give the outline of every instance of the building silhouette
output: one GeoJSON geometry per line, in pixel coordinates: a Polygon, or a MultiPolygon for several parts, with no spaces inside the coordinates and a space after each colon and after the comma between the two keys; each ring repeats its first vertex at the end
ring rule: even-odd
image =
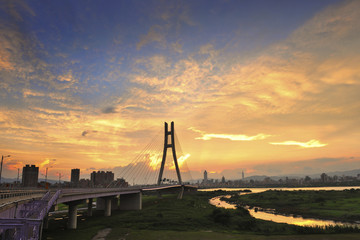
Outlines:
{"type": "Polygon", "coordinates": [[[114,182],[114,173],[113,173],[110,171],[105,172],[103,171],[97,171],[99,172],[93,171],[91,174],[91,182],[93,186],[105,187],[111,183],[113,180],[114,182]]]}
{"type": "Polygon", "coordinates": [[[118,187],[122,188],[125,188],[129,186],[129,183],[127,182],[126,181],[124,178],[117,178],[117,179],[107,186],[108,187],[115,187],[120,188],[118,187]]]}
{"type": "Polygon", "coordinates": [[[208,181],[208,174],[206,170],[204,172],[204,177],[203,181],[206,182],[208,181]]]}
{"type": "Polygon", "coordinates": [[[23,167],[22,182],[23,187],[37,187],[38,183],[38,178],[39,168],[34,165],[27,165],[23,167]]]}
{"type": "Polygon", "coordinates": [[[72,169],[71,172],[71,185],[73,186],[77,186],[79,185],[80,173],[80,169],[72,169]]]}

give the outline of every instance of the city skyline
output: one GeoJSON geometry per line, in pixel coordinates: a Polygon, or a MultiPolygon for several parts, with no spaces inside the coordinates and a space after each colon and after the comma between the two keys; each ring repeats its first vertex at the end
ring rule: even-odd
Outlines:
{"type": "Polygon", "coordinates": [[[116,177],[143,149],[158,134],[162,134],[164,122],[173,121],[183,152],[182,158],[197,179],[206,170],[211,174],[225,175],[228,179],[241,178],[242,170],[247,175],[280,175],[288,173],[315,173],[359,169],[360,152],[359,148],[360,88],[360,2],[331,0],[317,1],[258,1],[111,1],[106,4],[93,1],[66,1],[58,2],[12,1],[2,4],[0,9],[0,154],[5,155],[2,178],[16,178],[18,169],[28,164],[39,166],[39,178],[49,167],[49,178],[56,179],[57,173],[66,173],[63,180],[70,179],[70,169],[79,168],[82,174],[89,176],[95,170],[113,171],[116,177]]]}

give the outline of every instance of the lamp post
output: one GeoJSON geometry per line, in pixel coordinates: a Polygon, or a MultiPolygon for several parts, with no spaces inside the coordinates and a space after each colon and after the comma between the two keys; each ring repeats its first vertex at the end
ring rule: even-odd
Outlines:
{"type": "Polygon", "coordinates": [[[61,177],[65,176],[60,172],[57,172],[59,177],[59,187],[61,182],[61,177]]]}
{"type": "Polygon", "coordinates": [[[45,181],[45,186],[47,183],[48,169],[48,167],[46,167],[46,168],[45,181]]]}
{"type": "Polygon", "coordinates": [[[10,155],[4,156],[2,155],[1,163],[0,168],[0,185],[1,183],[1,178],[3,165],[3,161],[6,157],[10,157],[10,155]]]}
{"type": "Polygon", "coordinates": [[[41,175],[45,176],[45,189],[47,185],[48,168],[47,166],[46,169],[45,174],[40,173],[42,174],[41,175]]]}

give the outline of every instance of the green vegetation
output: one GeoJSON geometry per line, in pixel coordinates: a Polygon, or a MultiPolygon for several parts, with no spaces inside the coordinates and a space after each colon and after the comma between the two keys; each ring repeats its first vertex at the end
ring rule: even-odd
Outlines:
{"type": "Polygon", "coordinates": [[[234,193],[230,199],[224,199],[226,201],[240,205],[244,205],[275,209],[278,213],[299,215],[306,217],[340,221],[349,222],[360,221],[360,190],[350,189],[352,190],[336,191],[288,191],[270,190],[262,193],[245,195],[235,195],[234,193]]]}
{"type": "MultiPolygon", "coordinates": [[[[247,210],[241,208],[234,210],[228,210],[215,207],[209,204],[208,200],[213,197],[225,194],[224,192],[199,192],[193,195],[187,195],[181,200],[176,199],[176,195],[167,195],[160,199],[155,196],[143,196],[143,210],[139,211],[113,211],[112,217],[104,217],[102,211],[94,211],[94,217],[78,216],[78,230],[66,230],[66,223],[67,220],[63,213],[61,216],[53,216],[50,220],[49,229],[44,231],[44,239],[90,239],[96,235],[98,231],[107,228],[112,228],[111,232],[106,238],[107,240],[130,239],[210,239],[264,239],[264,236],[275,235],[273,239],[288,239],[290,234],[292,239],[311,239],[310,234],[317,234],[315,239],[321,239],[318,234],[331,233],[342,233],[360,232],[359,229],[334,227],[324,229],[318,228],[302,227],[284,224],[279,224],[267,221],[259,220],[252,218],[247,210]],[[308,234],[305,236],[294,236],[294,234],[308,234]],[[62,216],[62,220],[55,220],[62,216]]],[[[346,234],[346,238],[351,239],[353,235],[359,238],[359,234],[346,234]]],[[[339,239],[330,235],[329,239],[339,239]]],[[[334,236],[341,236],[336,234],[334,236]]]]}

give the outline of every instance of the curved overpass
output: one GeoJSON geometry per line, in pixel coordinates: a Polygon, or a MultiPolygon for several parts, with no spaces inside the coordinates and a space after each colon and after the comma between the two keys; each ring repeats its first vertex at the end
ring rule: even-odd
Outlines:
{"type": "Polygon", "coordinates": [[[198,188],[190,185],[175,185],[157,186],[142,186],[135,188],[87,188],[63,189],[56,191],[47,192],[44,190],[22,190],[0,191],[0,230],[7,229],[17,226],[26,227],[27,222],[31,222],[31,224],[37,224],[38,229],[40,229],[39,225],[44,221],[44,228],[47,224],[47,213],[58,204],[63,203],[69,205],[68,213],[69,217],[68,226],[69,229],[76,229],[77,225],[77,205],[87,202],[88,208],[88,216],[92,216],[93,199],[96,198],[97,202],[96,206],[97,210],[104,210],[104,216],[111,216],[111,211],[116,209],[125,210],[142,210],[142,193],[154,191],[159,192],[172,192],[179,191],[179,198],[182,198],[184,191],[196,191],[198,188]],[[32,218],[27,218],[24,224],[24,216],[37,216],[32,218]],[[35,210],[34,206],[38,207],[35,210]]]}

